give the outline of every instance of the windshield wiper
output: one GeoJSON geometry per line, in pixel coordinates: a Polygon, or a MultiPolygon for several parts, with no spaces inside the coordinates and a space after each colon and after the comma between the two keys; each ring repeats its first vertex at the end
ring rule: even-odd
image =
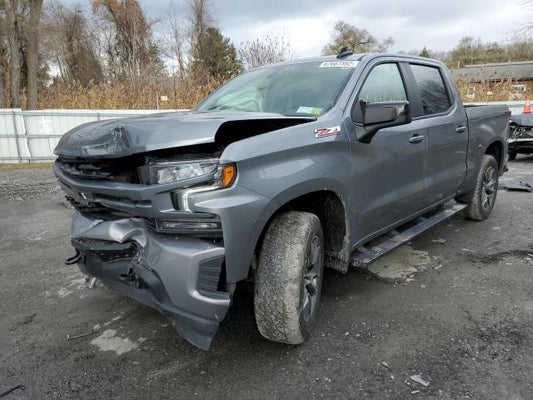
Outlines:
{"type": "Polygon", "coordinates": [[[230,109],[229,107],[220,105],[214,105],[208,108],[207,107],[207,111],[220,110],[226,110],[230,109]]]}
{"type": "Polygon", "coordinates": [[[317,119],[317,116],[315,114],[307,113],[294,113],[290,114],[291,113],[287,114],[282,114],[283,116],[290,117],[299,117],[306,118],[310,117],[316,119],[317,119]]]}

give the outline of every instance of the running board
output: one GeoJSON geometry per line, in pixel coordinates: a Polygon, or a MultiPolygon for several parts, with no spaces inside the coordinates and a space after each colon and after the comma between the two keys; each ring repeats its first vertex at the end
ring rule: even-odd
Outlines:
{"type": "Polygon", "coordinates": [[[455,214],[464,209],[467,205],[458,203],[451,201],[419,217],[414,220],[399,227],[367,243],[366,246],[359,246],[352,254],[350,261],[350,265],[357,267],[364,267],[373,261],[404,243],[409,241],[423,232],[455,214]]]}

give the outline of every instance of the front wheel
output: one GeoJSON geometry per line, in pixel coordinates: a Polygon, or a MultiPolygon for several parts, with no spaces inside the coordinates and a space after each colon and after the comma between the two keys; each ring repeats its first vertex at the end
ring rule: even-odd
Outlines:
{"type": "Polygon", "coordinates": [[[481,167],[477,179],[472,200],[464,212],[466,217],[473,220],[479,220],[479,221],[487,219],[493,209],[496,199],[498,187],[499,172],[498,168],[498,164],[495,158],[490,155],[485,155],[482,160],[481,167]]]}
{"type": "Polygon", "coordinates": [[[255,284],[254,308],[257,326],[262,336],[273,341],[290,344],[301,344],[309,337],[317,319],[322,284],[324,259],[324,240],[322,227],[319,218],[312,213],[291,211],[276,216],[267,229],[261,246],[255,284]]]}

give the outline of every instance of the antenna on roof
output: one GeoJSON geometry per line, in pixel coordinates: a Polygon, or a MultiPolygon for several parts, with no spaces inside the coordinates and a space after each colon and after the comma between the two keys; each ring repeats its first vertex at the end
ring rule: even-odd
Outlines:
{"type": "Polygon", "coordinates": [[[350,47],[345,46],[340,49],[336,57],[338,59],[340,59],[349,56],[353,54],[353,52],[350,48],[350,47]]]}

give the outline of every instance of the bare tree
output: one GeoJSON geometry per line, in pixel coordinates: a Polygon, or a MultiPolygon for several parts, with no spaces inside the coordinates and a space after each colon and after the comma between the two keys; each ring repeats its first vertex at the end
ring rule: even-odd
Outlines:
{"type": "Polygon", "coordinates": [[[119,60],[118,66],[123,76],[127,76],[133,78],[138,78],[150,74],[157,74],[157,68],[163,67],[158,58],[159,51],[152,40],[152,23],[148,21],[142,9],[139,4],[138,0],[93,0],[93,11],[102,11],[102,17],[108,20],[115,32],[115,40],[112,48],[108,48],[111,52],[111,56],[119,60]]]}
{"type": "Polygon", "coordinates": [[[4,0],[4,3],[6,15],[6,23],[5,25],[6,35],[8,39],[9,47],[10,69],[10,106],[13,108],[20,108],[20,72],[21,67],[20,52],[20,47],[17,32],[17,20],[16,9],[18,5],[18,0],[4,0]]]}
{"type": "Polygon", "coordinates": [[[38,109],[38,80],[39,58],[39,25],[43,0],[29,0],[30,8],[29,25],[27,29],[27,40],[28,44],[27,61],[27,109],[38,109]]]}
{"type": "Polygon", "coordinates": [[[451,52],[451,60],[458,65],[455,67],[462,67],[466,65],[479,63],[482,62],[483,58],[484,47],[480,39],[472,36],[466,36],[461,38],[459,42],[455,48],[451,52]]]}
{"type": "Polygon", "coordinates": [[[5,70],[6,70],[6,66],[5,49],[4,45],[5,41],[4,33],[3,29],[0,29],[0,108],[6,108],[7,104],[5,88],[5,83],[4,85],[6,75],[5,70]]]}
{"type": "Polygon", "coordinates": [[[246,69],[254,68],[269,64],[287,60],[291,55],[291,47],[289,42],[282,36],[266,36],[265,38],[241,43],[237,51],[238,52],[238,56],[244,67],[246,69]]]}
{"type": "Polygon", "coordinates": [[[171,0],[168,6],[167,11],[168,20],[167,21],[170,33],[170,37],[167,46],[169,55],[177,64],[180,78],[183,79],[186,71],[186,31],[183,27],[183,19],[178,5],[175,0],[171,0]]]}
{"type": "Polygon", "coordinates": [[[99,83],[103,81],[103,74],[101,65],[97,57],[93,42],[89,33],[86,19],[80,9],[76,6],[72,8],[67,8],[57,1],[49,4],[43,27],[44,36],[42,46],[60,72],[61,77],[69,81],[78,82],[85,87],[93,83],[99,83]]]}
{"type": "Polygon", "coordinates": [[[191,60],[197,60],[201,58],[201,49],[202,45],[201,43],[202,39],[206,37],[208,28],[214,26],[214,19],[210,11],[210,4],[209,0],[188,0],[189,38],[191,60]]]}
{"type": "Polygon", "coordinates": [[[526,33],[516,34],[512,37],[505,47],[506,55],[506,59],[509,61],[529,61],[533,59],[533,42],[532,33],[526,33]]]}
{"type": "Polygon", "coordinates": [[[343,21],[337,21],[331,36],[333,40],[323,48],[323,55],[336,54],[343,47],[348,46],[355,52],[359,52],[363,53],[368,52],[384,52],[394,45],[394,40],[390,37],[380,42],[365,29],[360,29],[343,21]]]}

